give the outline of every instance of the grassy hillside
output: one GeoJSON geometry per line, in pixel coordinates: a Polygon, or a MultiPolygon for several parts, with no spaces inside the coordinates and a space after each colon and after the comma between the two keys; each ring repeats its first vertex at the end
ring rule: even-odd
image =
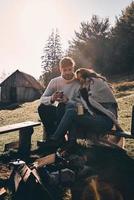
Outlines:
{"type": "MultiPolygon", "coordinates": [[[[119,106],[119,119],[120,123],[124,130],[129,131],[130,131],[131,115],[132,109],[132,105],[134,105],[134,82],[133,80],[129,81],[128,80],[124,82],[122,81],[113,83],[113,84],[115,88],[115,95],[116,95],[119,106]]],[[[0,110],[0,126],[21,122],[28,120],[38,121],[39,117],[37,112],[37,108],[39,104],[39,100],[29,103],[25,103],[21,105],[17,108],[12,110],[0,110]]],[[[1,135],[0,144],[0,152],[3,151],[4,145],[5,143],[19,139],[18,138],[18,133],[17,135],[15,131],[14,133],[10,133],[1,135]]],[[[32,137],[32,140],[33,148],[36,144],[37,140],[42,138],[42,127],[38,127],[34,129],[34,133],[32,137]]],[[[127,140],[126,144],[126,148],[131,155],[134,156],[134,140],[127,140]]]]}
{"type": "MultiPolygon", "coordinates": [[[[35,100],[37,101],[21,104],[20,107],[12,110],[1,110],[0,113],[0,126],[2,126],[19,122],[28,121],[38,121],[39,119],[38,113],[37,112],[37,108],[39,104],[39,100],[35,100]]],[[[0,151],[2,151],[4,147],[5,146],[3,146],[6,141],[10,142],[16,140],[18,140],[18,132],[12,132],[10,133],[1,135],[0,146],[0,151]]],[[[42,138],[42,128],[41,126],[39,127],[35,127],[34,129],[34,133],[32,139],[32,141],[36,141],[42,138]]],[[[33,142],[34,145],[35,142],[33,142]]]]}

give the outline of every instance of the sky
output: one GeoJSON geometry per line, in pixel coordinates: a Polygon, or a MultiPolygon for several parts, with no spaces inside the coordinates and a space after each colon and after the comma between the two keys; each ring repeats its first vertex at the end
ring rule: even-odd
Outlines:
{"type": "Polygon", "coordinates": [[[75,37],[74,31],[79,31],[80,23],[83,22],[90,21],[93,14],[97,15],[101,18],[109,17],[111,25],[114,25],[115,21],[115,16],[119,17],[121,14],[121,10],[124,10],[133,0],[0,0],[0,26],[1,24],[0,33],[0,77],[6,75],[6,77],[18,69],[19,70],[32,75],[37,79],[38,79],[41,74],[42,70],[41,65],[41,57],[43,52],[43,48],[45,45],[47,40],[53,29],[58,29],[61,37],[61,42],[65,50],[68,46],[68,41],[75,37]]]}

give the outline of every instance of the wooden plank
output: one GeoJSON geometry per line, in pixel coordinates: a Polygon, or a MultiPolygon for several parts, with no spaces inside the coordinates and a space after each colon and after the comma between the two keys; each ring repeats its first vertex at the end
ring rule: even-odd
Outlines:
{"type": "Polygon", "coordinates": [[[130,132],[126,132],[116,131],[118,132],[114,131],[112,131],[108,134],[113,135],[119,137],[129,138],[130,139],[134,139],[134,135],[130,135],[132,134],[130,132]]]}
{"type": "MultiPolygon", "coordinates": [[[[3,186],[1,189],[0,187],[0,197],[1,197],[5,194],[6,194],[6,190],[3,186]]],[[[1,199],[1,198],[0,198],[0,199],[1,199]]]]}
{"type": "Polygon", "coordinates": [[[55,157],[56,157],[55,153],[48,155],[44,157],[37,159],[36,160],[34,163],[34,165],[38,168],[39,168],[45,165],[53,164],[55,161],[55,157]]]}
{"type": "Polygon", "coordinates": [[[23,122],[9,125],[0,127],[0,134],[2,134],[14,131],[29,127],[33,127],[41,125],[41,123],[40,122],[26,121],[27,122],[23,122]]]}

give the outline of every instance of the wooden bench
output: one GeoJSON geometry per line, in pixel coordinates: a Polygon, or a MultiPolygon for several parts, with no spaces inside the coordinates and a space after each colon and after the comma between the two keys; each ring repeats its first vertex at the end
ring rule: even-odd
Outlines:
{"type": "Polygon", "coordinates": [[[33,133],[33,127],[40,126],[41,124],[40,122],[26,121],[27,122],[15,123],[17,124],[8,125],[0,127],[0,134],[3,134],[16,131],[19,131],[19,147],[18,152],[21,154],[28,156],[30,152],[31,144],[31,137],[33,133]]]}

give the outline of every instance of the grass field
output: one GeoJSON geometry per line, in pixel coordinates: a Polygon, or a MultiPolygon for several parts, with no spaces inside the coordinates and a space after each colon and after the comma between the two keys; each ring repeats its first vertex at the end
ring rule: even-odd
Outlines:
{"type": "MultiPolygon", "coordinates": [[[[116,95],[119,106],[119,121],[121,125],[125,131],[130,131],[132,105],[134,105],[134,81],[127,81],[125,82],[121,82],[115,83],[113,84],[115,88],[115,95],[116,95]]],[[[37,112],[37,108],[39,104],[39,100],[37,100],[32,102],[21,104],[18,108],[11,110],[0,110],[0,126],[2,126],[19,122],[22,122],[27,120],[30,121],[38,121],[39,117],[37,112]]],[[[16,132],[12,132],[10,133],[1,135],[0,144],[0,153],[2,152],[4,148],[4,144],[10,142],[10,141],[14,141],[18,139],[18,133],[16,132]]],[[[40,127],[34,128],[34,133],[32,137],[32,145],[33,149],[36,146],[37,140],[42,139],[42,132],[43,130],[41,125],[40,127]]],[[[126,145],[125,147],[129,154],[134,157],[134,140],[131,139],[127,140],[126,145]]]]}
{"type": "MultiPolygon", "coordinates": [[[[20,107],[13,110],[1,110],[0,113],[0,125],[2,126],[19,122],[28,121],[38,121],[39,119],[38,113],[37,112],[37,108],[39,104],[39,100],[37,100],[32,102],[21,104],[20,107]]],[[[0,142],[0,152],[2,152],[4,147],[4,144],[8,142],[6,141],[10,142],[18,140],[18,136],[19,136],[18,132],[13,132],[6,134],[2,134],[0,137],[1,137],[0,142]]],[[[34,133],[32,137],[32,145],[35,146],[38,139],[42,139],[42,126],[39,126],[34,128],[34,133]]]]}
{"type": "MultiPolygon", "coordinates": [[[[113,84],[115,88],[115,95],[117,99],[119,107],[119,121],[122,127],[125,131],[130,131],[131,123],[132,106],[134,105],[134,81],[129,81],[124,82],[120,82],[116,83],[113,84]]],[[[31,102],[22,104],[17,108],[10,110],[9,109],[5,110],[0,110],[0,126],[2,126],[19,122],[27,121],[38,121],[39,119],[38,112],[37,114],[37,109],[39,104],[39,100],[38,100],[31,102]]],[[[18,140],[18,133],[16,132],[12,132],[10,133],[1,135],[0,144],[0,153],[2,153],[4,148],[5,143],[7,143],[18,140]]],[[[34,128],[34,132],[32,136],[32,148],[36,148],[37,140],[42,139],[43,129],[41,125],[40,127],[38,127],[34,128]]],[[[134,140],[130,139],[127,139],[126,142],[125,148],[129,155],[134,158],[134,140]]],[[[2,164],[1,162],[0,169],[0,178],[9,178],[11,171],[7,166],[2,164]]],[[[71,193],[66,193],[65,198],[63,199],[69,200],[71,199],[70,194],[71,193]]],[[[6,199],[9,200],[11,199],[9,194],[6,199]]]]}

